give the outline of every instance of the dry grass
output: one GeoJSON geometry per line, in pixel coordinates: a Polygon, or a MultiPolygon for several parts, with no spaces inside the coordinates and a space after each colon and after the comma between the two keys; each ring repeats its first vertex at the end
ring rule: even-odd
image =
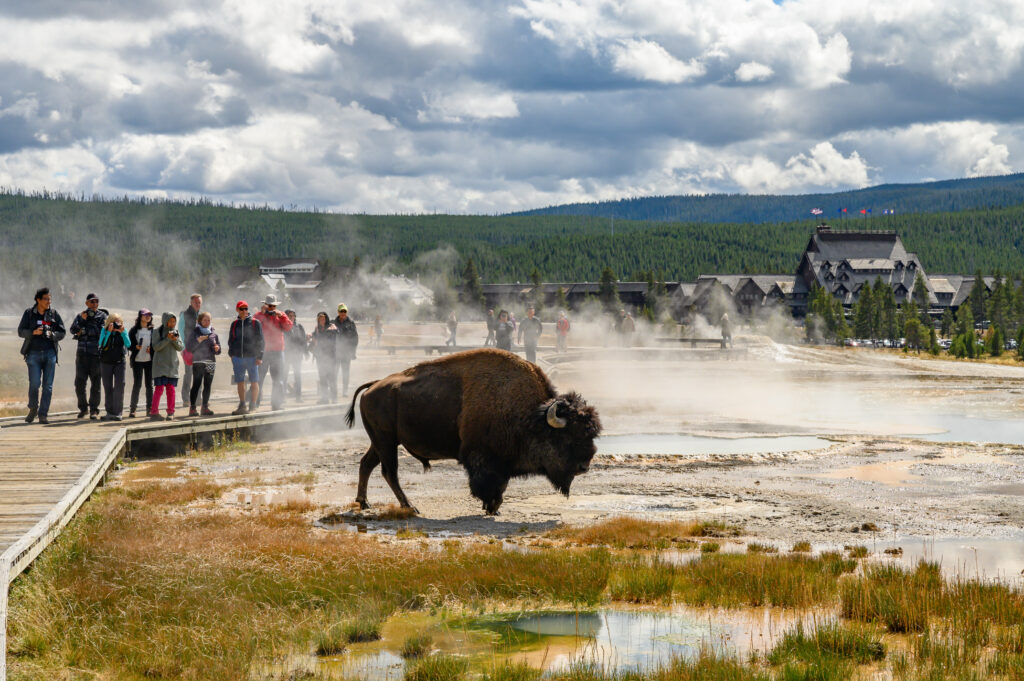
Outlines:
{"type": "Polygon", "coordinates": [[[389,521],[406,520],[416,516],[416,512],[413,508],[407,507],[402,507],[396,504],[391,504],[373,514],[372,517],[377,520],[389,521]]]}
{"type": "Polygon", "coordinates": [[[70,668],[81,669],[82,679],[93,675],[115,681],[152,678],[250,681],[252,665],[298,649],[314,650],[328,623],[346,620],[382,619],[397,610],[463,604],[467,608],[497,602],[597,604],[606,590],[611,561],[608,553],[600,550],[521,554],[487,546],[467,546],[437,554],[409,544],[385,545],[374,538],[346,533],[314,533],[302,515],[280,506],[255,515],[224,512],[180,513],[181,504],[218,495],[218,487],[198,478],[185,483],[144,484],[103,490],[95,495],[53,545],[13,585],[9,626],[12,679],[61,678],[70,668]]]}
{"type": "Polygon", "coordinates": [[[614,518],[590,525],[558,527],[546,533],[546,537],[579,546],[607,546],[617,548],[642,549],[658,549],[680,544],[691,545],[693,538],[736,536],[741,533],[739,528],[717,521],[673,521],[659,522],[624,516],[614,518]]]}

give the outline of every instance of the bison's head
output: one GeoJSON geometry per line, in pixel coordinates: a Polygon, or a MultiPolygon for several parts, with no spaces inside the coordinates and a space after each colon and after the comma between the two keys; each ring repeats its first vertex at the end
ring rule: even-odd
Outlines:
{"type": "Polygon", "coordinates": [[[542,433],[540,440],[547,445],[541,463],[547,477],[556,488],[567,496],[575,476],[587,472],[596,450],[594,439],[600,434],[602,427],[595,408],[587,405],[584,399],[574,391],[549,400],[537,409],[537,427],[542,433]]]}

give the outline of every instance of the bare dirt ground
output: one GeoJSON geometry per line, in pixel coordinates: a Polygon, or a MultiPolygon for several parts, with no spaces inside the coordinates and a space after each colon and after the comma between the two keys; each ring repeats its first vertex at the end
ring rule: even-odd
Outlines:
{"type": "MultiPolygon", "coordinates": [[[[820,547],[879,543],[915,537],[1021,541],[1024,527],[1024,448],[1018,416],[1024,406],[1024,368],[922,360],[867,350],[804,348],[750,338],[747,355],[727,361],[707,359],[711,355],[681,351],[660,356],[600,349],[543,357],[560,390],[577,389],[599,409],[607,435],[685,433],[734,438],[816,434],[829,439],[818,450],[713,455],[692,447],[679,454],[637,452],[597,456],[590,472],[577,478],[567,499],[541,478],[511,481],[499,516],[487,517],[471,494],[457,462],[441,462],[427,473],[409,456],[400,457],[399,479],[421,516],[405,520],[382,521],[375,516],[395,499],[377,471],[370,479],[370,512],[352,511],[359,462],[369,442],[361,429],[315,434],[198,457],[188,463],[193,474],[211,475],[232,486],[220,503],[243,513],[268,503],[312,502],[311,523],[333,517],[335,527],[366,531],[418,530],[436,538],[479,535],[482,540],[530,541],[559,522],[579,523],[616,515],[636,514],[653,519],[721,519],[744,526],[748,538],[784,545],[805,539],[820,547]],[[942,440],[986,440],[978,443],[942,440]]],[[[379,377],[423,358],[409,353],[388,357],[367,352],[355,368],[354,382],[379,377]]],[[[131,473],[136,476],[178,474],[145,462],[131,473]]]]}

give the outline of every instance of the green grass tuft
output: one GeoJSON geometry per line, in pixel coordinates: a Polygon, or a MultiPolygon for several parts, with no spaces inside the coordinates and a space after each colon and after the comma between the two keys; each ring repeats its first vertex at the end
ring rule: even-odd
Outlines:
{"type": "Polygon", "coordinates": [[[426,655],[431,651],[433,640],[429,634],[425,633],[421,633],[406,638],[402,646],[400,653],[402,658],[409,659],[413,659],[420,658],[426,655]]]}
{"type": "Polygon", "coordinates": [[[469,670],[469,663],[465,658],[447,654],[438,654],[423,658],[407,669],[405,675],[405,681],[458,681],[467,677],[469,670]]]}

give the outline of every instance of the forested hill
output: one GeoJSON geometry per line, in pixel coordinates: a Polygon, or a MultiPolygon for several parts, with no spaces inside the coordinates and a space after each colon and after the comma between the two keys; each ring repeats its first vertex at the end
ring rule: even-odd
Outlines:
{"type": "MultiPolygon", "coordinates": [[[[596,281],[606,265],[624,280],[649,269],[669,280],[691,280],[704,273],[793,273],[817,220],[776,223],[680,223],[615,220],[614,236],[606,219],[583,216],[392,216],[346,215],[216,206],[205,202],[82,201],[64,197],[50,198],[0,193],[0,298],[25,298],[41,280],[75,279],[75,291],[87,283],[116,281],[127,289],[151,282],[189,286],[224,280],[230,266],[252,266],[270,257],[315,257],[336,274],[358,258],[364,267],[433,278],[446,273],[453,279],[471,257],[485,282],[528,281],[535,268],[545,281],[596,281]]],[[[927,272],[1024,272],[1024,205],[1006,208],[923,214],[901,214],[830,222],[836,228],[897,230],[909,250],[917,252],[927,272]]]]}
{"type": "Polygon", "coordinates": [[[972,209],[1005,207],[1024,204],[1024,174],[950,180],[917,184],[890,184],[839,193],[796,195],[744,195],[666,196],[625,199],[614,201],[560,205],[512,214],[517,215],[572,215],[637,220],[681,222],[726,222],[749,223],[783,222],[806,219],[814,208],[823,210],[823,218],[831,221],[841,217],[843,208],[847,208],[847,216],[860,216],[860,211],[870,209],[873,217],[893,210],[896,214],[957,211],[972,209]]]}

